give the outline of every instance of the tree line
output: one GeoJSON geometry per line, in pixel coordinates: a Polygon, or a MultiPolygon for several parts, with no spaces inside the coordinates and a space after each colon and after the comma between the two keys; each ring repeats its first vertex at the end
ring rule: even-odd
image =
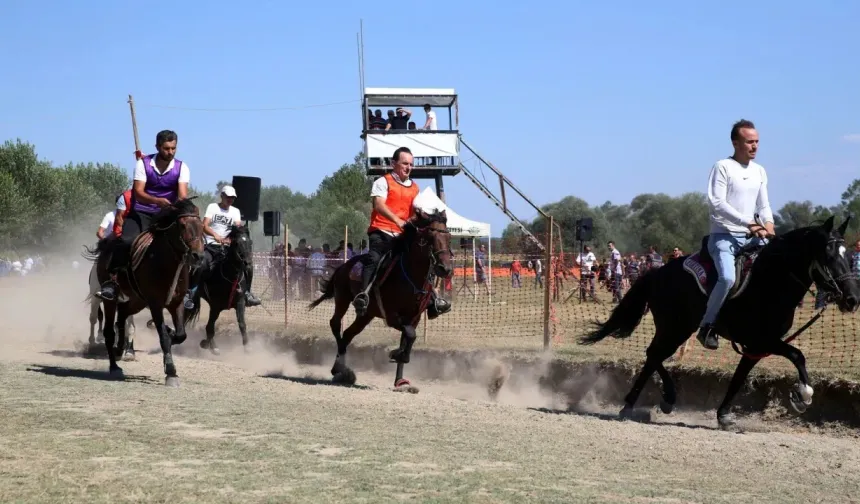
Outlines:
{"type": "MultiPolygon", "coordinates": [[[[101,217],[114,206],[116,196],[129,187],[131,171],[111,163],[69,163],[59,166],[38,158],[34,145],[18,140],[5,142],[0,148],[0,251],[57,249],[61,243],[90,244],[101,217]]],[[[590,242],[600,253],[608,240],[613,240],[623,253],[643,252],[652,245],[665,254],[677,246],[686,252],[696,251],[708,229],[708,210],[705,194],[690,192],[675,197],[664,194],[640,194],[627,204],[605,203],[596,207],[573,195],[542,207],[561,226],[562,242],[566,253],[578,250],[575,234],[575,220],[585,217],[593,218],[593,236],[590,242]]],[[[260,197],[260,211],[281,211],[283,221],[289,225],[290,242],[294,244],[302,237],[317,247],[327,242],[334,248],[343,237],[345,225],[349,227],[349,239],[356,246],[365,238],[371,209],[369,192],[373,180],[365,175],[363,154],[357,154],[351,163],[346,163],[322,180],[314,192],[306,194],[283,185],[263,185],[260,197]]],[[[782,232],[836,215],[840,219],[849,213],[860,216],[860,178],[847,186],[838,205],[829,207],[806,201],[790,201],[775,212],[776,230],[782,232]]],[[[537,253],[535,249],[513,223],[505,229],[501,238],[493,238],[493,250],[502,253],[537,253]]],[[[193,186],[190,192],[198,198],[194,201],[203,212],[209,203],[218,201],[218,189],[229,181],[220,181],[210,191],[193,186]]],[[[257,251],[268,250],[268,238],[263,238],[262,217],[251,226],[257,251]]],[[[546,222],[539,217],[526,225],[537,236],[544,237],[546,222]]],[[[853,236],[858,236],[859,220],[852,220],[849,229],[853,236]]],[[[275,241],[286,241],[281,235],[275,241]]]]}
{"type": "MultiPolygon", "coordinates": [[[[95,240],[95,231],[104,214],[114,208],[117,196],[131,186],[131,171],[112,163],[68,163],[60,166],[38,157],[35,145],[19,140],[4,142],[0,148],[0,255],[9,256],[21,253],[63,249],[74,250],[95,240]]],[[[362,156],[360,155],[322,180],[316,192],[305,194],[283,185],[266,185],[261,188],[260,211],[271,210],[280,211],[284,222],[288,223],[293,244],[301,237],[318,246],[327,242],[335,246],[344,236],[344,226],[349,226],[351,236],[364,235],[369,222],[371,180],[365,175],[362,156]]],[[[230,182],[221,180],[210,191],[193,185],[189,190],[202,214],[208,204],[217,201],[220,187],[230,182]]],[[[258,252],[267,249],[268,238],[263,238],[262,217],[251,226],[258,252]]],[[[276,241],[285,241],[281,235],[276,241]]]]}
{"type": "MultiPolygon", "coordinates": [[[[622,253],[645,253],[651,245],[665,255],[677,247],[687,254],[701,249],[702,238],[709,232],[709,213],[706,195],[700,192],[688,192],[675,197],[664,194],[640,194],[627,204],[614,204],[609,201],[594,207],[578,197],[570,196],[542,207],[561,228],[561,243],[567,253],[578,253],[580,244],[576,240],[576,220],[587,217],[593,220],[592,238],[587,242],[598,256],[609,255],[605,244],[612,239],[622,253]]],[[[852,182],[842,195],[840,203],[832,206],[817,205],[810,201],[790,201],[774,212],[775,230],[779,233],[825,220],[833,214],[841,221],[848,214],[860,216],[860,178],[852,182]]],[[[536,249],[517,226],[512,224],[505,229],[498,245],[500,250],[508,252],[537,253],[536,249]]],[[[546,219],[538,218],[527,224],[529,231],[545,241],[546,219]]],[[[860,230],[860,219],[851,220],[849,230],[853,241],[860,230]]]]}

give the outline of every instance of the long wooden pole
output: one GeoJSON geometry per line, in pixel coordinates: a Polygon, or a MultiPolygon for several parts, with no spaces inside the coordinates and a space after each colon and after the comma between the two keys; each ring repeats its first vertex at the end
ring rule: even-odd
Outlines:
{"type": "Polygon", "coordinates": [[[545,250],[546,254],[545,271],[547,271],[547,276],[545,284],[543,315],[544,335],[543,345],[545,350],[549,350],[551,341],[550,320],[550,285],[552,282],[554,271],[552,266],[553,246],[553,217],[548,214],[547,225],[547,244],[545,250]]]}
{"type": "Polygon", "coordinates": [[[348,248],[347,246],[349,239],[348,225],[345,226],[344,234],[344,238],[343,259],[345,263],[348,259],[348,248]]]}
{"type": "Polygon", "coordinates": [[[128,96],[128,102],[130,107],[130,111],[133,130],[134,139],[135,147],[135,153],[136,159],[140,159],[142,157],[142,153],[140,148],[140,144],[138,130],[136,120],[136,115],[134,103],[133,98],[130,93],[128,96]]]}
{"type": "Polygon", "coordinates": [[[291,294],[290,289],[291,282],[289,277],[290,273],[289,256],[289,226],[285,221],[284,226],[284,261],[283,266],[284,270],[283,275],[284,313],[284,326],[287,327],[288,323],[288,316],[289,312],[288,308],[290,295],[291,294]]]}

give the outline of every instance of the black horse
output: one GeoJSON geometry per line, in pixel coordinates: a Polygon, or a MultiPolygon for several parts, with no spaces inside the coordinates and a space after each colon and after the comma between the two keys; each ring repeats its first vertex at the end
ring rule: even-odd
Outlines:
{"type": "MultiPolygon", "coordinates": [[[[790,403],[800,413],[811,404],[813,393],[802,352],[783,339],[792,326],[796,309],[813,282],[836,302],[842,312],[854,311],[860,301],[860,286],[845,256],[844,235],[849,219],[834,231],[834,218],[830,217],[822,224],[796,229],[776,237],[757,251],[744,253],[749,270],[748,277],[742,278],[723,306],[715,327],[720,336],[729,340],[742,356],[717,414],[719,425],[725,429],[735,423],[731,410],[731,402],[758,361],[769,354],[783,356],[793,363],[799,374],[799,382],[790,394],[790,403]]],[[[706,309],[707,297],[703,291],[713,287],[715,280],[711,260],[705,251],[681,260],[675,260],[658,269],[650,270],[637,280],[606,321],[596,330],[580,340],[580,344],[593,344],[609,336],[625,338],[630,336],[649,307],[653,316],[656,333],[646,352],[646,360],[642,370],[625,400],[621,415],[628,418],[644,386],[656,370],[663,383],[661,410],[670,414],[676,401],[675,386],[663,363],[696,331],[706,309]],[[690,265],[712,267],[707,282],[701,267],[699,280],[691,271],[690,265]]]]}
{"type": "Polygon", "coordinates": [[[331,371],[335,381],[350,384],[355,383],[355,374],[346,364],[346,350],[352,340],[376,317],[383,319],[388,326],[401,331],[400,347],[389,353],[389,360],[397,363],[395,389],[418,392],[403,376],[403,366],[410,361],[411,350],[416,338],[415,327],[431,299],[430,273],[440,277],[448,277],[452,271],[452,252],[450,246],[450,234],[446,227],[447,217],[445,211],[429,214],[420,211],[408,222],[403,231],[392,243],[391,253],[380,265],[370,293],[370,302],[365,315],[356,318],[354,322],[341,333],[341,321],[348,311],[352,301],[361,289],[361,255],[356,256],[337,268],[329,279],[323,282],[321,289],[323,295],[311,303],[309,309],[313,309],[325,300],[335,298],[334,313],[330,321],[330,326],[337,343],[338,353],[331,371]]]}
{"type": "MultiPolygon", "coordinates": [[[[105,322],[104,335],[109,357],[111,373],[121,377],[122,371],[116,362],[126,348],[126,318],[148,307],[156,326],[162,351],[166,386],[179,386],[179,381],[171,350],[172,345],[181,344],[186,338],[183,299],[189,284],[189,268],[203,256],[203,228],[198,209],[190,199],[184,199],[161,209],[153,219],[151,226],[135,239],[128,255],[131,259],[126,271],[118,274],[117,279],[122,294],[116,301],[103,301],[105,322]],[[172,330],[164,324],[163,309],[169,310],[176,329],[172,330]],[[115,315],[118,338],[115,345],[115,315]]],[[[112,236],[99,241],[94,249],[87,249],[89,259],[97,263],[98,283],[102,283],[109,279],[108,263],[116,248],[124,245],[120,238],[112,236]]]]}
{"type": "Polygon", "coordinates": [[[214,338],[215,334],[215,324],[221,312],[226,310],[235,309],[238,326],[241,333],[243,345],[247,348],[248,341],[245,318],[245,297],[243,293],[245,282],[245,274],[253,259],[250,232],[247,226],[234,226],[230,230],[230,244],[226,248],[222,257],[217,257],[214,265],[208,275],[198,287],[194,295],[194,308],[186,312],[186,320],[193,324],[199,315],[201,298],[206,300],[210,308],[208,322],[206,326],[206,338],[200,341],[201,348],[208,348],[214,355],[220,353],[214,338]]]}

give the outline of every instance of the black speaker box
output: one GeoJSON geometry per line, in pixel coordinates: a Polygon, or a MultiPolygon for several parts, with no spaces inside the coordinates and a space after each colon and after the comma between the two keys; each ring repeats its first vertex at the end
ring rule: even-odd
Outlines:
{"type": "Polygon", "coordinates": [[[583,242],[592,240],[593,222],[592,218],[585,217],[576,221],[576,233],[575,240],[583,242]]]}
{"type": "Polygon", "coordinates": [[[255,221],[259,220],[260,193],[261,187],[261,180],[259,177],[239,176],[234,175],[232,181],[232,185],[236,191],[237,195],[233,205],[240,210],[243,221],[255,221]]]}
{"type": "Polygon", "coordinates": [[[265,236],[280,236],[281,222],[281,213],[278,211],[265,211],[263,214],[263,228],[265,236]]]}

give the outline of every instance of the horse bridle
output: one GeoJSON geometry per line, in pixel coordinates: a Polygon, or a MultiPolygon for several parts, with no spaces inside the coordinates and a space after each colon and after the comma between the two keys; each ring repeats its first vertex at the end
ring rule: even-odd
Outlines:
{"type": "MultiPolygon", "coordinates": [[[[446,234],[450,235],[450,231],[446,230],[440,230],[434,229],[428,225],[428,226],[420,228],[416,226],[415,228],[420,235],[418,243],[419,248],[424,248],[431,244],[424,240],[424,234],[429,233],[433,233],[446,234]]],[[[431,269],[442,262],[441,261],[438,256],[445,252],[453,255],[453,251],[449,247],[447,251],[443,250],[433,251],[432,248],[429,254],[431,261],[431,269]]]]}
{"type": "MultiPolygon", "coordinates": [[[[844,293],[839,286],[839,283],[853,277],[854,273],[846,273],[835,278],[829,267],[822,265],[817,259],[813,259],[808,270],[808,274],[811,280],[817,284],[821,289],[827,293],[831,300],[837,300],[843,297],[844,293]],[[818,272],[820,276],[824,279],[823,285],[819,285],[813,276],[813,272],[818,272]]],[[[845,242],[844,238],[830,238],[827,242],[828,247],[832,244],[838,244],[841,248],[845,242]]]]}
{"type": "MultiPolygon", "coordinates": [[[[166,227],[162,227],[154,226],[155,231],[160,232],[165,232],[178,224],[180,219],[185,218],[192,218],[200,220],[199,215],[191,213],[184,213],[177,216],[176,220],[166,227]]],[[[187,261],[191,249],[187,243],[180,237],[179,241],[183,248],[178,254],[182,261],[187,261]]],[[[176,253],[176,248],[171,242],[171,248],[176,253]]],[[[203,239],[202,234],[198,239],[202,241],[203,239]]]]}

